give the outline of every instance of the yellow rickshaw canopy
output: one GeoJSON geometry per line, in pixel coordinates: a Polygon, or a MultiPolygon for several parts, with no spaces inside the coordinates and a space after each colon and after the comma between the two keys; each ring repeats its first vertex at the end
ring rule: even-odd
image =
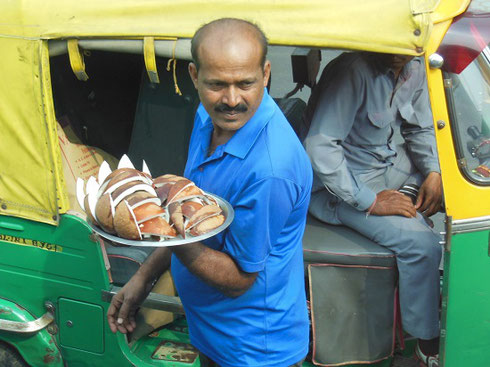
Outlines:
{"type": "Polygon", "coordinates": [[[64,182],[52,97],[49,64],[48,40],[81,38],[142,39],[146,36],[161,37],[190,38],[199,26],[214,19],[225,17],[235,17],[253,21],[263,29],[272,44],[364,50],[415,55],[423,53],[429,38],[434,20],[448,19],[465,9],[469,0],[445,0],[438,9],[438,0],[341,0],[141,0],[9,0],[0,2],[0,70],[2,82],[0,86],[0,125],[2,136],[0,147],[0,214],[11,215],[48,223],[56,224],[60,215],[69,209],[64,182]],[[443,7],[443,15],[436,12],[443,7]]]}
{"type": "Polygon", "coordinates": [[[348,0],[225,0],[86,0],[82,1],[66,0],[10,0],[1,4],[0,35],[37,39],[48,39],[66,37],[137,37],[144,35],[182,37],[190,38],[199,26],[213,19],[224,17],[235,17],[255,21],[267,34],[272,44],[344,48],[408,54],[421,53],[431,29],[431,15],[439,0],[372,0],[368,1],[348,0]]]}

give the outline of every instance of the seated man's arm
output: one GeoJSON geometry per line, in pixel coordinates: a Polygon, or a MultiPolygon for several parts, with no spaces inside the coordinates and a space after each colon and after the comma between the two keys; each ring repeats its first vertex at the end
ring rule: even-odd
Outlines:
{"type": "Polygon", "coordinates": [[[408,153],[412,161],[425,178],[425,180],[420,188],[415,207],[418,210],[429,216],[433,214],[439,210],[442,200],[442,182],[440,174],[433,122],[423,65],[421,65],[418,73],[412,76],[418,78],[418,85],[413,100],[408,102],[406,107],[413,113],[407,113],[401,126],[401,132],[406,144],[408,153]]]}
{"type": "Polygon", "coordinates": [[[347,165],[342,144],[349,134],[355,121],[356,115],[363,101],[365,90],[363,75],[364,70],[357,70],[351,64],[337,63],[329,71],[330,75],[322,79],[315,92],[320,96],[315,96],[316,104],[309,131],[304,141],[305,148],[310,158],[315,174],[329,191],[357,209],[361,211],[367,210],[375,200],[376,194],[352,174],[347,165]]]}
{"type": "Polygon", "coordinates": [[[353,126],[356,116],[363,102],[365,93],[363,74],[367,70],[359,70],[351,66],[338,63],[331,71],[331,77],[324,80],[325,85],[320,93],[309,131],[304,143],[306,151],[310,157],[315,174],[328,190],[358,210],[365,211],[375,215],[402,215],[408,217],[414,217],[416,213],[414,206],[408,198],[395,190],[386,190],[376,194],[350,171],[345,160],[344,149],[341,144],[345,140],[353,126]]]}

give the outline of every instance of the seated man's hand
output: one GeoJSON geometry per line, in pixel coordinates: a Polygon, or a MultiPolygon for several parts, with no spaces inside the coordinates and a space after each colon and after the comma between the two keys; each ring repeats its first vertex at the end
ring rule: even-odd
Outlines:
{"type": "Polygon", "coordinates": [[[442,201],[442,184],[441,175],[437,172],[430,172],[420,188],[415,206],[415,208],[426,216],[430,216],[436,213],[440,209],[442,201]]]}
{"type": "Polygon", "coordinates": [[[148,294],[151,288],[148,286],[147,282],[137,275],[134,275],[128,282],[112,299],[110,306],[107,313],[108,322],[111,330],[114,334],[118,330],[122,333],[132,332],[136,328],[135,315],[137,310],[148,294]]]}
{"type": "Polygon", "coordinates": [[[399,215],[411,218],[416,216],[416,210],[410,198],[396,190],[383,190],[377,194],[375,203],[370,213],[374,215],[384,216],[391,215],[399,215]]]}

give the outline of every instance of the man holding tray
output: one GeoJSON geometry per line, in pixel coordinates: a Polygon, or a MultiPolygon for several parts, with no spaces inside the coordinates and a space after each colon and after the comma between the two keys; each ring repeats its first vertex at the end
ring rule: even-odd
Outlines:
{"type": "Polygon", "coordinates": [[[307,353],[309,329],[304,284],[302,242],[312,183],[312,169],[305,151],[283,114],[265,89],[270,75],[270,63],[266,59],[267,41],[261,30],[251,23],[236,19],[219,19],[200,28],[192,39],[193,62],[189,67],[189,71],[202,103],[198,109],[190,143],[185,175],[205,191],[218,195],[229,202],[234,208],[235,218],[228,229],[205,241],[173,247],[164,247],[156,249],[133,277],[113,299],[108,312],[108,321],[112,331],[131,332],[135,328],[134,313],[151,289],[151,283],[169,267],[171,254],[172,273],[187,316],[191,341],[200,351],[202,366],[299,366],[307,353]]]}

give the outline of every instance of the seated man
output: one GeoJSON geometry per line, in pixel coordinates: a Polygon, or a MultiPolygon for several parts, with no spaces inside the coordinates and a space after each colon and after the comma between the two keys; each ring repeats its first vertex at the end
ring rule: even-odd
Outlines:
{"type": "Polygon", "coordinates": [[[310,126],[304,144],[312,163],[315,174],[312,197],[309,210],[317,218],[330,224],[344,224],[394,252],[397,258],[402,318],[405,331],[418,338],[417,356],[424,366],[437,366],[439,323],[438,313],[439,297],[439,265],[441,257],[440,237],[427,223],[423,216],[431,216],[441,207],[442,187],[423,61],[409,56],[354,52],[343,54],[327,65],[309,101],[305,116],[305,124],[310,126]],[[393,138],[398,128],[404,140],[404,146],[395,146],[393,138]],[[405,192],[414,192],[414,200],[398,191],[403,186],[405,192]]]}

